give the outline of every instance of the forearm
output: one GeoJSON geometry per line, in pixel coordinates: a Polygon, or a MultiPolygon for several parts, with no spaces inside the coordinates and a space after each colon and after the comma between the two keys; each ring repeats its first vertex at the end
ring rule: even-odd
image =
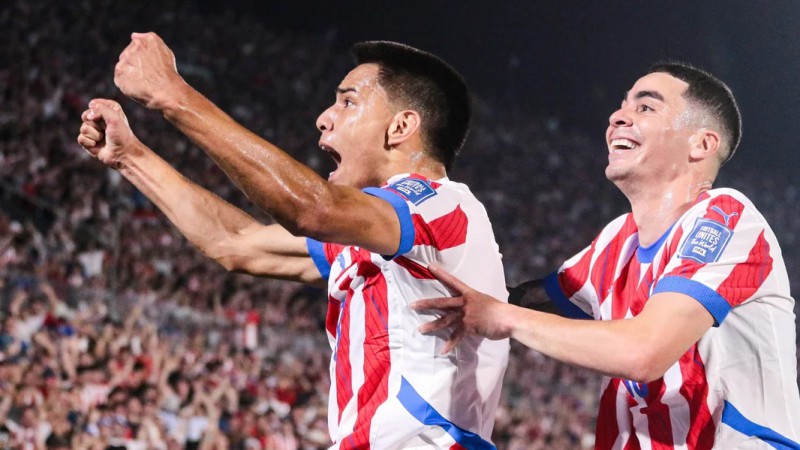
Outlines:
{"type": "Polygon", "coordinates": [[[337,198],[331,192],[337,188],[330,185],[313,171],[294,159],[277,147],[244,128],[206,98],[188,85],[184,85],[172,103],[164,106],[162,110],[165,118],[205,151],[224,171],[231,179],[254,203],[272,216],[286,228],[296,234],[320,238],[314,234],[314,222],[319,222],[319,214],[337,198]]]}
{"type": "Polygon", "coordinates": [[[659,343],[655,341],[639,321],[631,319],[608,321],[579,320],[563,318],[555,315],[503,304],[502,319],[510,333],[510,337],[535,350],[561,361],[602,373],[608,376],[617,377],[639,381],[649,381],[662,375],[659,365],[648,356],[659,351],[659,343]]]}
{"type": "Polygon", "coordinates": [[[225,255],[225,245],[236,232],[256,223],[249,215],[224,201],[214,194],[188,180],[146,146],[141,143],[139,149],[121,161],[120,173],[155,204],[191,243],[212,259],[217,260],[225,255]]]}

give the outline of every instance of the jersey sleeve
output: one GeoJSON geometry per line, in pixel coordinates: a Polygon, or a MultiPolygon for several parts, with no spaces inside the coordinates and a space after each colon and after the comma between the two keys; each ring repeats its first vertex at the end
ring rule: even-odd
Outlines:
{"type": "Polygon", "coordinates": [[[332,263],[345,247],[343,245],[320,242],[311,238],[306,238],[306,243],[309,254],[324,280],[328,280],[330,273],[332,263]]]}
{"type": "Polygon", "coordinates": [[[738,196],[723,194],[697,205],[680,223],[681,233],[672,238],[678,240],[676,248],[652,293],[677,292],[690,296],[702,304],[714,318],[716,327],[721,324],[731,309],[753,299],[773,270],[772,250],[769,237],[771,233],[766,222],[751,203],[740,194],[738,196]]]}
{"type": "Polygon", "coordinates": [[[586,248],[565,262],[558,271],[545,279],[545,289],[552,301],[561,309],[565,316],[576,318],[591,318],[600,319],[601,299],[607,297],[613,284],[618,262],[626,253],[630,247],[636,227],[632,214],[625,214],[610,222],[586,248]]]}
{"type": "Polygon", "coordinates": [[[463,245],[466,241],[468,218],[461,205],[459,196],[453,191],[442,187],[439,183],[413,175],[397,180],[382,188],[365,188],[364,192],[386,200],[395,208],[400,224],[401,232],[399,248],[395,254],[383,256],[387,259],[391,259],[410,270],[422,270],[431,262],[436,261],[455,268],[463,253],[463,245]]]}
{"type": "Polygon", "coordinates": [[[593,319],[593,305],[597,303],[597,297],[592,295],[593,289],[583,289],[588,281],[592,254],[594,247],[594,243],[566,261],[557,271],[545,276],[544,287],[549,298],[558,308],[565,317],[580,319],[593,319]]]}

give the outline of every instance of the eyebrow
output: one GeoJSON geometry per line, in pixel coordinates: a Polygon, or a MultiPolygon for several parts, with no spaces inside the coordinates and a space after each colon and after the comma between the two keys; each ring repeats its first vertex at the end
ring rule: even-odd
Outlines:
{"type": "Polygon", "coordinates": [[[337,95],[346,93],[350,92],[357,93],[357,92],[356,88],[352,87],[344,88],[338,87],[334,90],[337,95]]]}
{"type": "MultiPolygon", "coordinates": [[[[634,96],[635,99],[648,98],[652,98],[657,100],[663,102],[665,101],[663,96],[658,91],[646,90],[638,91],[634,96]]],[[[624,94],[623,101],[627,101],[630,91],[626,91],[624,94]]]]}

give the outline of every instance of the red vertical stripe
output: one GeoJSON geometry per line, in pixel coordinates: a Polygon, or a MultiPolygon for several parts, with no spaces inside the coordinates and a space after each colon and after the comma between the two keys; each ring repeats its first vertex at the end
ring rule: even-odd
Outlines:
{"type": "Polygon", "coordinates": [[[601,305],[607,295],[608,289],[613,287],[615,267],[618,265],[620,254],[626,240],[632,233],[636,231],[636,226],[632,214],[628,214],[625,222],[620,230],[612,239],[606,247],[595,259],[591,274],[591,281],[596,290],[598,301],[601,305]]]}
{"type": "Polygon", "coordinates": [[[352,380],[352,370],[350,360],[350,320],[351,302],[353,298],[352,291],[349,291],[341,313],[339,321],[339,333],[337,334],[336,359],[335,373],[336,377],[336,389],[338,412],[338,420],[341,421],[342,414],[345,407],[353,396],[351,380],[352,380]]]}
{"type": "Polygon", "coordinates": [[[568,267],[562,272],[558,276],[560,286],[567,298],[571,298],[587,281],[590,268],[591,260],[595,248],[596,240],[575,265],[568,267]]]}
{"type": "Polygon", "coordinates": [[[689,422],[690,426],[687,436],[686,443],[688,448],[698,450],[712,449],[714,443],[715,427],[707,402],[708,394],[708,383],[706,377],[704,365],[697,344],[695,344],[680,358],[679,363],[683,382],[679,392],[686,400],[689,406],[690,412],[689,422]]]}
{"type": "Polygon", "coordinates": [[[378,407],[385,402],[388,397],[388,379],[391,366],[388,325],[389,315],[386,281],[380,272],[380,268],[367,260],[362,262],[359,267],[359,275],[364,277],[368,281],[363,290],[363,299],[365,307],[365,338],[363,350],[364,358],[364,381],[358,390],[357,398],[358,406],[358,414],[353,431],[349,436],[342,440],[341,449],[370,449],[369,438],[372,420],[378,407]]]}
{"type": "Polygon", "coordinates": [[[651,448],[654,450],[673,450],[673,445],[672,426],[669,407],[662,402],[666,387],[663,378],[647,384],[649,394],[646,400],[647,406],[641,409],[641,412],[646,415],[648,422],[648,431],[651,442],[651,448]]]}
{"type": "MultiPolygon", "coordinates": [[[[654,278],[653,273],[653,264],[647,264],[646,272],[636,289],[636,293],[633,297],[630,303],[631,315],[636,316],[643,310],[646,303],[649,298],[650,290],[654,278]]],[[[632,262],[641,268],[641,264],[636,261],[632,262]]]]}
{"type": "Polygon", "coordinates": [[[328,298],[328,305],[325,325],[328,333],[335,338],[337,335],[337,328],[338,320],[340,316],[341,312],[341,303],[330,295],[328,298]]]}
{"type": "Polygon", "coordinates": [[[600,450],[612,449],[620,431],[616,414],[616,408],[617,394],[621,384],[619,379],[615,378],[610,380],[603,392],[600,399],[599,409],[600,413],[597,419],[595,449],[600,450]]]}
{"type": "MultiPolygon", "coordinates": [[[[335,372],[336,380],[336,390],[338,413],[338,420],[341,421],[342,414],[345,407],[353,396],[352,383],[352,368],[350,360],[350,328],[351,306],[354,292],[351,287],[352,278],[350,276],[340,284],[339,289],[347,291],[346,299],[343,305],[341,305],[342,310],[340,314],[337,337],[335,372]]],[[[357,261],[359,256],[357,251],[350,246],[351,261],[357,261]]]]}

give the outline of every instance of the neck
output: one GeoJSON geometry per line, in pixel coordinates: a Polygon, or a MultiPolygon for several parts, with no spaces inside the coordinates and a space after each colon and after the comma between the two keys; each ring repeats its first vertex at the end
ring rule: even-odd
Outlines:
{"type": "Polygon", "coordinates": [[[664,189],[659,187],[650,187],[629,193],[625,192],[630,202],[634,219],[638,229],[639,242],[641,246],[649,246],[660,238],[696,201],[699,195],[711,188],[711,181],[698,178],[690,183],[676,183],[664,189]]]}
{"type": "Polygon", "coordinates": [[[432,180],[440,179],[447,176],[446,171],[442,163],[431,158],[424,152],[419,151],[413,152],[399,152],[395,153],[395,157],[389,166],[390,176],[402,173],[415,173],[432,180]]]}

